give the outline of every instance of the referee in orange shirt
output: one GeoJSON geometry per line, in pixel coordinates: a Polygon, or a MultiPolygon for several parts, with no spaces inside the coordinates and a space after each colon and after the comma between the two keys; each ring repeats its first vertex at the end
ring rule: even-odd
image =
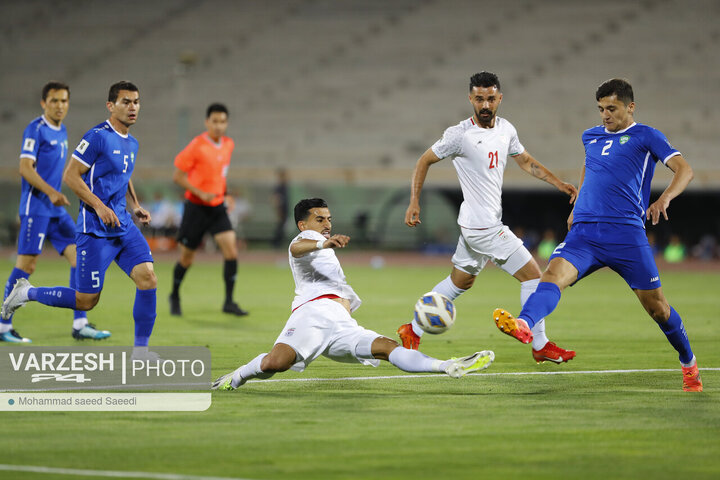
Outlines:
{"type": "Polygon", "coordinates": [[[237,243],[236,234],[231,225],[224,202],[226,190],[226,177],[235,143],[231,138],[224,136],[228,126],[228,110],[224,104],[214,103],[207,108],[205,124],[206,132],[194,138],[175,158],[173,181],[186,190],[183,216],[178,235],[180,247],[180,258],[174,267],[172,292],[169,298],[171,315],[178,316],[182,314],[180,303],[179,289],[186,272],[193,262],[196,250],[206,232],[211,232],[224,257],[223,274],[225,285],[225,300],[222,308],[223,312],[243,317],[249,313],[232,300],[237,269],[237,243]]]}

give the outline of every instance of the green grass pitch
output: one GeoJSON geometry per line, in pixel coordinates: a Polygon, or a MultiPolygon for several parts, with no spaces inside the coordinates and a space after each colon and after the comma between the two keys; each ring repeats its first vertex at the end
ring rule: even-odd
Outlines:
{"type": "MultiPolygon", "coordinates": [[[[438,337],[425,337],[421,349],[439,359],[491,348],[496,354],[495,363],[484,373],[457,380],[438,375],[405,378],[349,379],[406,375],[385,362],[377,369],[319,359],[302,374],[288,372],[273,379],[339,379],[323,381],[249,383],[235,392],[215,392],[210,410],[198,413],[4,412],[0,437],[0,464],[256,479],[557,479],[720,478],[720,370],[703,371],[704,393],[683,393],[677,356],[622,280],[604,269],[566,291],[559,307],[546,323],[550,339],[579,353],[569,365],[535,364],[527,347],[498,332],[490,317],[496,305],[519,311],[518,282],[492,267],[481,274],[472,290],[457,301],[458,319],[452,330],[438,337]],[[582,373],[581,371],[667,369],[673,371],[582,373]],[[533,372],[569,372],[565,375],[509,375],[533,372]]],[[[158,317],[150,345],[202,345],[212,349],[213,378],[268,350],[287,319],[294,290],[289,268],[272,264],[240,265],[236,292],[241,305],[252,312],[246,319],[221,314],[222,282],[220,260],[196,265],[189,271],[182,289],[184,317],[169,317],[167,301],[173,262],[158,262],[158,317]]],[[[398,325],[409,319],[415,299],[449,273],[449,265],[373,268],[360,265],[344,265],[348,279],[365,303],[354,316],[362,325],[392,337],[398,325]]],[[[662,275],[664,292],[683,318],[701,368],[720,368],[720,273],[666,272],[662,275]]],[[[110,340],[92,345],[131,345],[134,284],[115,266],[110,267],[99,305],[90,313],[91,321],[114,332],[110,340]]],[[[71,313],[33,304],[18,311],[14,326],[38,345],[71,345],[71,313]]],[[[66,263],[45,254],[31,279],[35,285],[67,284],[66,263]]],[[[2,471],[1,478],[24,479],[72,478],[67,476],[2,471]]],[[[5,279],[13,264],[7,259],[0,264],[5,279]]],[[[0,348],[21,348],[0,343],[0,348]]]]}

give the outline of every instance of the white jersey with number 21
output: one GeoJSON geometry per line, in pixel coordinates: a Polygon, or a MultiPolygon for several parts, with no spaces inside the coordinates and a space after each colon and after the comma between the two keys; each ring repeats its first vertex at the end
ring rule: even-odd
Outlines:
{"type": "Polygon", "coordinates": [[[472,117],[444,130],[443,137],[430,148],[440,158],[453,157],[453,164],[457,172],[464,198],[458,217],[458,224],[463,227],[473,229],[489,228],[502,224],[502,207],[501,198],[504,172],[508,156],[517,156],[525,150],[518,138],[516,130],[510,122],[500,117],[496,117],[494,128],[484,128],[477,126],[472,117]]]}

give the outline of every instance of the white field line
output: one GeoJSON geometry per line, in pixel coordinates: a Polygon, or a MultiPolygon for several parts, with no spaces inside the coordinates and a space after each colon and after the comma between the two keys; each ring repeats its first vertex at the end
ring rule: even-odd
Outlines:
{"type": "Polygon", "coordinates": [[[88,476],[99,477],[124,478],[133,478],[157,480],[252,480],[250,479],[231,477],[201,476],[166,473],[161,473],[130,471],[96,470],[82,469],[57,468],[41,466],[0,464],[0,471],[4,471],[27,472],[54,475],[88,476]]]}
{"type": "MultiPolygon", "coordinates": [[[[313,382],[356,381],[388,380],[395,379],[450,378],[445,375],[426,373],[419,374],[351,377],[323,378],[276,378],[261,380],[251,380],[246,383],[272,383],[313,382]]],[[[544,375],[576,375],[599,374],[617,374],[650,373],[679,372],[680,369],[618,369],[614,370],[595,370],[571,371],[525,372],[471,373],[466,376],[521,376],[544,375]]],[[[0,389],[0,393],[24,392],[25,393],[61,391],[76,389],[72,387],[60,389],[56,388],[39,390],[15,389],[0,389]]],[[[128,387],[119,385],[115,386],[111,386],[95,387],[96,390],[128,387]]],[[[711,367],[699,368],[700,371],[720,371],[720,368],[711,367]]],[[[167,384],[143,385],[144,389],[155,387],[167,387],[167,384]]],[[[79,391],[83,387],[77,387],[79,391]]],[[[93,387],[85,387],[86,390],[93,387]]]]}

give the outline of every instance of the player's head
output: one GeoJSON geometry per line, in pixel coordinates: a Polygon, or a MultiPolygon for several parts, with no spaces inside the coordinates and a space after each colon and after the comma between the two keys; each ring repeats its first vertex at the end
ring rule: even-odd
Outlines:
{"type": "Polygon", "coordinates": [[[615,78],[606,81],[599,86],[596,91],[596,98],[599,111],[603,124],[608,131],[614,132],[622,130],[630,126],[634,121],[633,117],[635,106],[633,89],[629,82],[623,79],[615,78]]]}
{"type": "Polygon", "coordinates": [[[205,125],[208,133],[211,138],[216,141],[219,141],[226,132],[228,125],[228,121],[229,113],[227,108],[224,104],[218,103],[213,103],[207,107],[205,125]]]}
{"type": "Polygon", "coordinates": [[[473,75],[470,78],[469,90],[469,99],[474,111],[475,117],[481,126],[486,127],[493,127],[497,111],[502,99],[501,89],[499,80],[496,74],[484,71],[473,75]]]}
{"type": "Polygon", "coordinates": [[[69,108],[69,101],[70,91],[69,86],[63,83],[55,81],[52,81],[45,84],[42,90],[41,105],[44,111],[44,117],[57,126],[58,126],[66,116],[69,108]]]}
{"type": "Polygon", "coordinates": [[[327,203],[322,199],[316,197],[311,199],[304,199],[298,202],[294,208],[294,215],[297,227],[300,231],[313,230],[324,235],[327,238],[329,238],[332,226],[331,223],[331,218],[327,203]]]}
{"type": "Polygon", "coordinates": [[[140,108],[139,93],[139,88],[132,83],[127,81],[122,81],[114,84],[109,88],[108,99],[106,105],[111,114],[111,119],[114,119],[128,128],[136,122],[138,113],[140,108]]]}

